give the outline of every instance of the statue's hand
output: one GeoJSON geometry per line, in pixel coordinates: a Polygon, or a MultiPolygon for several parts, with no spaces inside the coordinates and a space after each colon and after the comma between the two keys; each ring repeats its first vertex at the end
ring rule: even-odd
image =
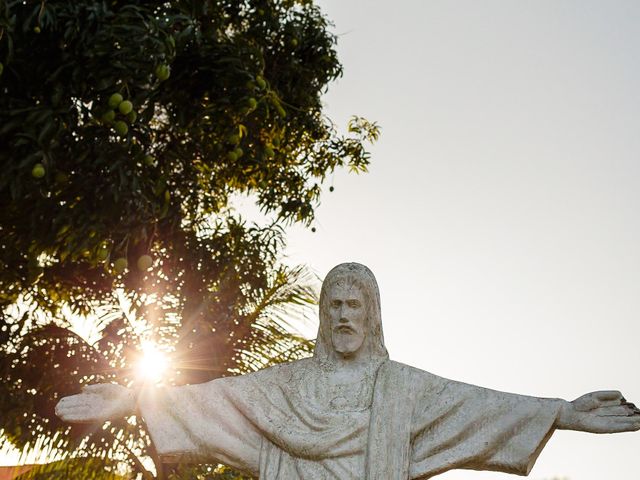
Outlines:
{"type": "Polygon", "coordinates": [[[114,384],[97,384],[84,387],[80,394],[62,398],[56,406],[55,411],[56,415],[66,422],[77,423],[91,423],[120,418],[133,414],[135,410],[135,396],[132,391],[122,386],[114,384]]]}
{"type": "Polygon", "coordinates": [[[557,423],[557,428],[564,429],[582,431],[593,433],[614,433],[640,430],[640,410],[633,404],[626,401],[619,391],[599,391],[586,394],[571,402],[565,402],[561,410],[557,423]]]}

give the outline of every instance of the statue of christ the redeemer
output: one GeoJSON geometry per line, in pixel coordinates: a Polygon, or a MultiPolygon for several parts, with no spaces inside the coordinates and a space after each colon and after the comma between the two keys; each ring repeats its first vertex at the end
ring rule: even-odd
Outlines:
{"type": "Polygon", "coordinates": [[[320,323],[314,356],[242,376],[217,379],[207,383],[142,391],[137,395],[122,386],[107,384],[88,386],[80,394],[61,399],[55,411],[66,422],[99,422],[136,413],[143,417],[159,455],[193,461],[220,462],[265,480],[393,480],[426,479],[452,469],[488,470],[527,475],[555,428],[600,433],[612,433],[640,430],[640,411],[617,391],[601,391],[587,394],[572,402],[505,393],[449,380],[390,360],[383,341],[379,293],[373,273],[361,264],[349,263],[336,266],[326,277],[320,295],[320,323]]]}

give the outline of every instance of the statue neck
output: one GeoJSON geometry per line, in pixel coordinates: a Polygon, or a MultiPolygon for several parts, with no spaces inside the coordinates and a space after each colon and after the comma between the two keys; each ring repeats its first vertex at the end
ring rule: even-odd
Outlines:
{"type": "Polygon", "coordinates": [[[386,359],[376,357],[372,358],[362,352],[356,352],[356,355],[350,356],[346,356],[332,350],[328,358],[319,362],[322,370],[343,374],[354,374],[359,376],[367,372],[375,372],[386,359]]]}

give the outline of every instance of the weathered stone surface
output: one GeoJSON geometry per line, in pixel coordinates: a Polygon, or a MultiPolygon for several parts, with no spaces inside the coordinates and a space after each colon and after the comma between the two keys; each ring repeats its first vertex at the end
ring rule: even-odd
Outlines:
{"type": "Polygon", "coordinates": [[[97,422],[138,411],[144,418],[159,454],[191,461],[220,461],[267,480],[283,479],[402,480],[430,477],[457,468],[527,474],[555,428],[607,433],[640,429],[640,412],[617,392],[592,392],[572,402],[515,395],[453,381],[389,360],[383,339],[379,293],[374,276],[365,266],[351,263],[336,266],[324,280],[320,300],[320,324],[314,357],[274,367],[247,375],[216,380],[203,384],[142,391],[136,401],[132,393],[119,385],[88,386],[81,394],[61,400],[56,411],[63,419],[73,422],[97,422]]]}

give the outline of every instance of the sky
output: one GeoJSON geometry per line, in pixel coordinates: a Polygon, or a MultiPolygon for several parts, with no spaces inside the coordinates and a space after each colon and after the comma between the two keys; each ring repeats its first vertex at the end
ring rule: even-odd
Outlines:
{"type": "MultiPolygon", "coordinates": [[[[316,233],[300,228],[289,229],[288,262],[307,264],[322,279],[335,264],[354,260],[371,267],[380,284],[385,338],[391,358],[445,377],[509,392],[571,400],[593,390],[616,389],[640,404],[640,166],[640,2],[575,0],[414,0],[322,0],[317,2],[333,23],[345,76],[331,86],[325,98],[326,112],[340,127],[355,113],[381,124],[382,138],[373,146],[370,172],[361,176],[338,171],[327,185],[317,216],[316,233]]],[[[640,478],[640,434],[603,435],[556,431],[530,475],[531,479],[628,480],[640,478]]],[[[505,474],[457,471],[436,477],[445,480],[501,480],[515,477],[505,474]]]]}
{"type": "MultiPolygon", "coordinates": [[[[590,391],[615,388],[640,404],[640,160],[640,2],[615,0],[413,0],[319,0],[318,4],[333,22],[345,75],[331,86],[324,99],[328,116],[342,127],[354,113],[380,123],[382,138],[373,146],[370,172],[360,176],[337,171],[326,187],[317,215],[316,231],[290,227],[287,263],[305,264],[322,279],[335,264],[354,260],[371,267],[380,284],[385,340],[392,359],[456,380],[510,392],[571,400],[590,391]]],[[[556,431],[530,475],[533,480],[565,478],[572,480],[634,480],[640,478],[640,434],[601,435],[556,431]]],[[[504,480],[517,477],[495,473],[455,471],[436,477],[443,480],[504,480]]],[[[306,331],[315,337],[313,324],[306,331]]]]}

